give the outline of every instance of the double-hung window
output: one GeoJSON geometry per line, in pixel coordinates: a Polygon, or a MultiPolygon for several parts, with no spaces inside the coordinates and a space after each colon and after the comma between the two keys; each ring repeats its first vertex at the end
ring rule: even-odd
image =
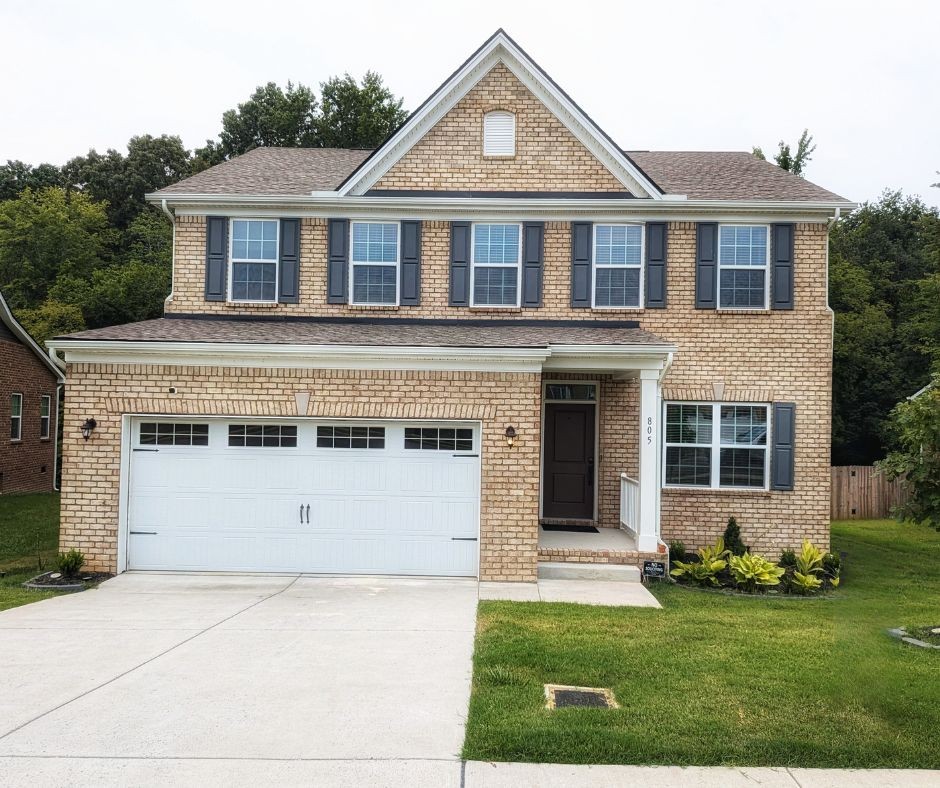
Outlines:
{"type": "Polygon", "coordinates": [[[768,406],[763,404],[667,403],[665,407],[665,436],[664,481],[667,486],[692,486],[697,487],[766,489],[768,477],[768,406]]]}
{"type": "Polygon", "coordinates": [[[767,308],[769,278],[768,273],[770,232],[768,225],[720,225],[718,258],[719,274],[719,309],[762,309],[767,308]]]}
{"type": "Polygon", "coordinates": [[[10,439],[13,441],[18,441],[22,439],[22,413],[23,397],[22,393],[12,393],[10,401],[11,405],[10,430],[10,439]]]}
{"type": "Polygon", "coordinates": [[[617,224],[599,224],[594,227],[594,287],[594,308],[619,308],[640,307],[642,303],[643,226],[639,225],[617,224]]]}
{"type": "Polygon", "coordinates": [[[279,224],[278,220],[242,219],[233,219],[231,223],[231,253],[230,300],[269,303],[277,302],[278,244],[279,224]]]}
{"type": "Polygon", "coordinates": [[[398,305],[398,275],[400,256],[399,223],[361,222],[356,221],[351,224],[352,250],[350,271],[352,304],[381,305],[398,305]]]}
{"type": "Polygon", "coordinates": [[[40,398],[40,439],[47,439],[50,437],[51,417],[51,397],[48,395],[42,395],[40,398]]]}
{"type": "Polygon", "coordinates": [[[473,224],[471,279],[472,306],[518,307],[520,303],[520,276],[522,247],[521,240],[521,224],[473,224]]]}

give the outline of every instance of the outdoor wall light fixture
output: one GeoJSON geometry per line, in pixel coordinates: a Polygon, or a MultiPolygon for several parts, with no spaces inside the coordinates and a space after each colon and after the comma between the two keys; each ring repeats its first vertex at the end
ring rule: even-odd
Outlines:
{"type": "Polygon", "coordinates": [[[97,426],[97,421],[93,418],[86,419],[81,428],[81,432],[84,439],[87,441],[90,437],[93,431],[97,426]]]}
{"type": "Polygon", "coordinates": [[[505,435],[507,442],[508,447],[512,448],[514,444],[517,433],[513,426],[508,426],[505,431],[505,435]]]}

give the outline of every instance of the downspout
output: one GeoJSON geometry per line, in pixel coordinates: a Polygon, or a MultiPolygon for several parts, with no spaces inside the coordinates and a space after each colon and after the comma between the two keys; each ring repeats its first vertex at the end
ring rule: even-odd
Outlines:
{"type": "Polygon", "coordinates": [[[55,410],[55,422],[56,426],[54,442],[53,484],[53,490],[57,492],[61,489],[58,482],[59,460],[59,450],[60,432],[63,432],[62,427],[62,420],[60,416],[60,410],[61,394],[64,384],[60,383],[56,385],[55,410]]]}
{"type": "Polygon", "coordinates": [[[165,309],[172,302],[175,290],[175,260],[176,238],[176,229],[175,214],[167,207],[167,198],[161,199],[161,209],[167,215],[171,222],[172,228],[171,267],[171,291],[165,300],[165,309]]]}

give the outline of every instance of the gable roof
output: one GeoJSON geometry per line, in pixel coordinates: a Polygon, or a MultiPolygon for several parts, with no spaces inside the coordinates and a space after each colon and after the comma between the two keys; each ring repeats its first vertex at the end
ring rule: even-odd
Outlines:
{"type": "Polygon", "coordinates": [[[8,328],[13,335],[17,338],[29,349],[33,352],[40,362],[49,369],[60,383],[64,383],[64,376],[61,370],[32,338],[22,325],[15,318],[0,291],[0,322],[8,328]]]}
{"type": "MultiPolygon", "coordinates": [[[[844,198],[745,152],[637,151],[629,154],[666,193],[686,195],[690,199],[760,201],[814,201],[847,202],[844,198]]],[[[255,195],[308,197],[311,191],[336,189],[371,153],[365,150],[297,148],[258,148],[156,192],[150,196],[160,198],[188,195],[255,195]]]]}
{"type": "Polygon", "coordinates": [[[501,27],[489,38],[408,117],[405,122],[347,177],[337,190],[342,196],[363,194],[409,150],[499,62],[506,66],[613,175],[635,196],[661,199],[664,193],[651,178],[592,120],[501,27]]]}

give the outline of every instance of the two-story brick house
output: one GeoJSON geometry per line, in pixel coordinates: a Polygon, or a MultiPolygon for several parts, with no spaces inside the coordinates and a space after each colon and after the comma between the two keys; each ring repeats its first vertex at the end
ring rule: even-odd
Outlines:
{"type": "Polygon", "coordinates": [[[52,491],[55,487],[57,452],[58,394],[64,379],[61,371],[16,319],[0,292],[0,414],[4,432],[0,434],[0,494],[52,491]]]}
{"type": "Polygon", "coordinates": [[[61,544],[82,549],[97,568],[395,573],[533,580],[541,559],[633,563],[677,537],[692,546],[713,540],[734,513],[750,545],[772,553],[806,538],[828,545],[831,315],[827,305],[827,228],[850,202],[745,153],[626,152],[617,146],[504,32],[498,30],[377,150],[257,149],[149,196],[174,222],[174,278],[163,319],[75,334],[53,342],[68,368],[61,544]],[[584,527],[577,544],[544,526],[584,527]],[[79,429],[91,417],[97,425],[86,441],[79,429]]]}

